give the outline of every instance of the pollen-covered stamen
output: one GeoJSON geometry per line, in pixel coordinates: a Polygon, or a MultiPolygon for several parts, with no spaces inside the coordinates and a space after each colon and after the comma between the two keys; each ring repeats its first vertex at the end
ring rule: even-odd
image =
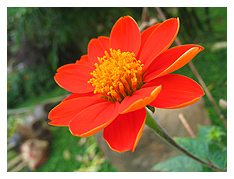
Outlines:
{"type": "Polygon", "coordinates": [[[109,100],[117,101],[121,102],[126,96],[131,96],[133,92],[139,89],[143,85],[142,76],[142,66],[141,61],[137,60],[134,53],[126,52],[122,52],[119,50],[114,50],[110,49],[110,55],[105,50],[105,54],[102,58],[98,58],[100,64],[95,64],[96,69],[90,74],[94,76],[87,82],[92,84],[95,88],[94,93],[99,93],[109,100]]]}

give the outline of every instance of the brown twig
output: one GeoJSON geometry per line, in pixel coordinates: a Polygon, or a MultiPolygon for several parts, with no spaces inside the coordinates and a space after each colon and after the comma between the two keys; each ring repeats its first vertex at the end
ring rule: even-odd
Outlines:
{"type": "Polygon", "coordinates": [[[142,14],[142,22],[148,22],[149,21],[149,17],[148,8],[147,7],[143,7],[142,14]]]}
{"type": "MultiPolygon", "coordinates": [[[[197,78],[199,82],[203,88],[207,96],[217,113],[221,121],[227,129],[227,122],[220,110],[216,104],[216,103],[213,97],[207,87],[205,83],[198,72],[194,65],[192,61],[191,60],[188,64],[190,68],[194,74],[197,78]]],[[[166,18],[164,14],[160,8],[161,7],[155,7],[155,8],[161,17],[164,22],[166,19],[166,18]]],[[[181,43],[177,36],[175,40],[176,45],[181,45],[181,43]]]]}
{"type": "Polygon", "coordinates": [[[192,138],[195,138],[196,136],[190,127],[185,118],[183,114],[181,113],[179,113],[178,117],[187,131],[192,138]]]}
{"type": "Polygon", "coordinates": [[[147,7],[143,7],[142,13],[141,24],[139,27],[141,32],[145,30],[147,28],[156,23],[157,23],[158,20],[155,18],[149,18],[149,14],[148,9],[147,7]]]}
{"type": "Polygon", "coordinates": [[[196,69],[193,63],[190,61],[188,64],[190,68],[193,72],[197,78],[199,82],[202,86],[206,94],[206,95],[210,101],[217,113],[220,119],[226,128],[227,128],[227,122],[220,110],[216,104],[216,103],[213,97],[207,87],[203,80],[196,69]]]}

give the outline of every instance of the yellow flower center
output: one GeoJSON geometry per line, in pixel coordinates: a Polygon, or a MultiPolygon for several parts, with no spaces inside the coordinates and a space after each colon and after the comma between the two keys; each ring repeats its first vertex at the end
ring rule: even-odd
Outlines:
{"type": "Polygon", "coordinates": [[[92,84],[95,88],[94,93],[98,93],[102,95],[109,100],[121,102],[126,96],[131,96],[133,92],[139,89],[143,85],[142,78],[142,66],[141,61],[136,59],[134,53],[126,52],[122,52],[119,50],[114,50],[110,49],[110,55],[105,50],[105,54],[102,58],[98,58],[100,64],[95,63],[96,69],[90,74],[94,76],[87,82],[92,84]]]}

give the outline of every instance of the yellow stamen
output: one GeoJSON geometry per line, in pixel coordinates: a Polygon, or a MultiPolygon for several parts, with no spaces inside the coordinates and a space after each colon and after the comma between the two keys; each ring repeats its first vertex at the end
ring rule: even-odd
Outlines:
{"type": "Polygon", "coordinates": [[[133,78],[131,79],[132,85],[132,89],[134,92],[137,88],[137,78],[133,78]]]}
{"type": "Polygon", "coordinates": [[[132,93],[132,89],[131,91],[130,86],[128,82],[125,78],[126,77],[122,77],[121,80],[124,85],[124,86],[127,91],[128,95],[131,95],[132,93]]]}
{"type": "Polygon", "coordinates": [[[105,55],[101,58],[97,57],[100,64],[95,64],[96,69],[90,74],[94,77],[87,82],[92,84],[95,88],[94,93],[99,93],[109,100],[117,101],[121,102],[126,96],[131,96],[133,92],[139,89],[143,85],[142,76],[142,66],[141,62],[135,58],[135,54],[128,52],[122,52],[119,50],[114,50],[110,49],[110,55],[105,50],[105,55]]]}
{"type": "Polygon", "coordinates": [[[125,90],[124,86],[120,81],[119,84],[119,89],[121,93],[123,96],[124,97],[128,96],[127,95],[125,92],[125,90]]]}

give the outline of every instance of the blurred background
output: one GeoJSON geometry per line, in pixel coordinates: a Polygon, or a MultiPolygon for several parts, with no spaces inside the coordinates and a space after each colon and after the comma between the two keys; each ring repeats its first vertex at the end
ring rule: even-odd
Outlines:
{"type": "MultiPolygon", "coordinates": [[[[35,171],[42,172],[47,171],[66,172],[79,171],[95,171],[108,172],[119,171],[108,158],[106,158],[96,141],[94,136],[87,138],[81,138],[72,136],[67,127],[54,127],[47,124],[48,120],[47,115],[50,110],[69,94],[69,93],[58,86],[55,82],[53,78],[57,68],[65,64],[72,63],[80,59],[81,55],[86,54],[88,42],[93,38],[100,36],[109,36],[112,27],[119,17],[129,15],[133,17],[142,29],[155,23],[162,22],[162,19],[154,7],[146,8],[129,8],[121,7],[95,8],[75,7],[71,8],[9,7],[7,11],[7,51],[8,55],[7,62],[7,126],[8,148],[7,154],[8,164],[8,171],[35,171]]],[[[181,25],[178,37],[183,44],[200,44],[206,49],[196,57],[193,62],[214,98],[219,105],[220,99],[227,101],[227,8],[223,7],[175,7],[161,8],[167,18],[174,17],[179,17],[181,25]]],[[[212,126],[224,127],[212,105],[206,96],[204,96],[205,108],[207,112],[212,126]]],[[[196,77],[187,65],[175,73],[188,76],[197,81],[196,77]]],[[[227,111],[225,107],[220,107],[221,111],[225,118],[227,118],[227,111]]]]}

